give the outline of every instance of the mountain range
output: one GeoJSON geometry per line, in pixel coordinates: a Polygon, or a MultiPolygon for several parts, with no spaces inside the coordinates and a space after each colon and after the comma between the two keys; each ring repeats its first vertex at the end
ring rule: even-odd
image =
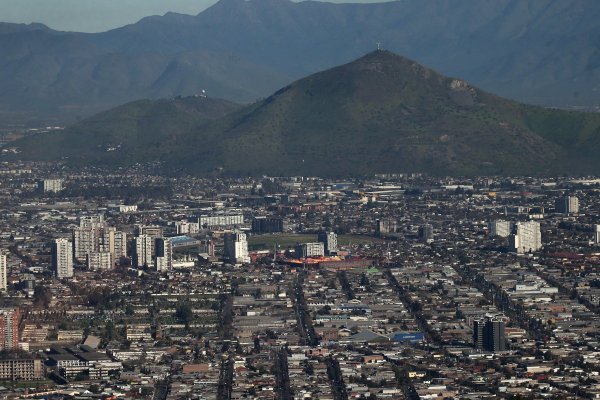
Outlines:
{"type": "Polygon", "coordinates": [[[133,102],[84,120],[61,132],[36,135],[15,143],[22,159],[62,161],[72,165],[127,166],[135,163],[160,162],[166,171],[204,175],[287,175],[358,176],[390,172],[422,172],[444,175],[504,175],[578,173],[599,172],[600,114],[558,110],[526,105],[490,94],[461,79],[449,78],[412,60],[384,50],[377,50],[349,63],[308,76],[280,89],[267,98],[245,106],[202,96],[133,102]]]}
{"type": "Polygon", "coordinates": [[[458,76],[486,90],[518,101],[548,106],[597,106],[600,87],[600,55],[597,44],[600,40],[600,3],[586,0],[404,0],[372,4],[335,4],[310,1],[294,2],[287,0],[222,0],[196,16],[170,13],[146,18],[134,24],[102,33],[90,34],[56,31],[41,25],[0,24],[0,119],[6,123],[44,123],[73,121],[136,99],[187,96],[205,91],[210,96],[243,103],[250,103],[299,78],[352,60],[376,48],[377,41],[385,48],[406,56],[449,76],[458,76]]]}

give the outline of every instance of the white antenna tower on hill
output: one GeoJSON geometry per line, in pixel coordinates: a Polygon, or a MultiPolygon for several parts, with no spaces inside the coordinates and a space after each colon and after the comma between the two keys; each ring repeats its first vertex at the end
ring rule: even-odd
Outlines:
{"type": "Polygon", "coordinates": [[[377,48],[377,50],[382,50],[381,46],[381,42],[376,42],[377,48]]]}

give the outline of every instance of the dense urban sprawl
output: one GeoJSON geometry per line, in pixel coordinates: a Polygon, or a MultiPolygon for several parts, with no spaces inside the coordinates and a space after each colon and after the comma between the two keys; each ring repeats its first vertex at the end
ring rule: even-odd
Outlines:
{"type": "Polygon", "coordinates": [[[0,398],[294,399],[600,398],[600,180],[593,178],[443,178],[412,174],[384,175],[358,179],[324,179],[313,177],[207,178],[159,176],[148,166],[125,170],[69,169],[53,164],[0,164],[0,398]]]}

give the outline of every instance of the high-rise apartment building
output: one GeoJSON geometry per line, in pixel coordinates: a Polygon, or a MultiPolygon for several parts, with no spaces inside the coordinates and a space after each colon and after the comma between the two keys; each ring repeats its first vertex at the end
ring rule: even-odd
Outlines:
{"type": "Polygon", "coordinates": [[[39,190],[44,192],[47,193],[49,192],[54,193],[60,192],[63,188],[63,180],[59,179],[45,179],[37,182],[38,188],[39,190]]]}
{"type": "Polygon", "coordinates": [[[244,216],[241,214],[224,214],[220,215],[214,215],[200,216],[198,221],[200,228],[209,229],[216,229],[233,228],[238,227],[244,224],[244,216]]]}
{"type": "MultiPolygon", "coordinates": [[[[96,261],[100,262],[101,265],[105,265],[106,256],[101,253],[111,253],[111,270],[114,265],[114,263],[127,255],[127,235],[123,232],[117,231],[115,227],[109,227],[104,220],[104,215],[80,216],[79,227],[75,228],[73,232],[73,238],[74,258],[80,262],[87,262],[90,268],[97,269],[97,267],[90,267],[90,260],[92,261],[91,265],[99,266],[96,261]],[[96,253],[90,259],[89,254],[96,253]]],[[[99,269],[106,269],[102,267],[99,269]]]]}
{"type": "Polygon", "coordinates": [[[102,214],[96,214],[98,215],[80,216],[79,221],[80,227],[82,227],[103,228],[105,225],[104,215],[102,214]]]}
{"type": "Polygon", "coordinates": [[[214,257],[215,255],[215,244],[213,240],[211,239],[206,239],[208,240],[203,240],[201,243],[200,252],[206,254],[210,257],[214,257]]]}
{"type": "Polygon", "coordinates": [[[102,232],[105,227],[104,216],[100,214],[101,215],[85,216],[80,217],[79,223],[79,227],[74,229],[73,236],[74,258],[80,262],[85,262],[89,253],[100,251],[100,239],[102,232]]]}
{"type": "Polygon", "coordinates": [[[114,261],[117,262],[122,258],[127,256],[127,235],[125,232],[117,231],[114,234],[114,247],[110,250],[113,254],[114,261]]]}
{"type": "Polygon", "coordinates": [[[26,381],[43,380],[45,371],[42,360],[38,358],[9,358],[0,360],[0,380],[5,381],[26,381]]]}
{"type": "Polygon", "coordinates": [[[484,342],[485,322],[485,318],[475,319],[473,322],[473,344],[476,349],[480,350],[484,350],[484,342]]]}
{"type": "Polygon", "coordinates": [[[148,235],[143,234],[138,236],[134,239],[134,248],[133,263],[135,267],[141,267],[145,266],[152,265],[152,253],[154,245],[154,239],[148,235]]]}
{"type": "Polygon", "coordinates": [[[98,238],[98,245],[97,247],[99,252],[106,252],[113,253],[115,248],[115,236],[117,232],[115,227],[104,227],[99,231],[98,238]]]}
{"type": "Polygon", "coordinates": [[[87,265],[88,269],[96,271],[103,271],[112,270],[114,266],[114,261],[112,252],[105,252],[94,252],[88,253],[87,258],[87,265]]]}
{"type": "Polygon", "coordinates": [[[88,254],[93,252],[98,251],[98,240],[99,234],[98,230],[90,227],[78,227],[73,230],[74,256],[75,259],[81,262],[86,260],[88,254]]]}
{"type": "Polygon", "coordinates": [[[111,254],[113,264],[127,255],[127,236],[125,232],[117,231],[115,227],[105,227],[100,230],[98,252],[107,252],[111,254]]]}
{"type": "Polygon", "coordinates": [[[579,199],[574,196],[564,196],[556,199],[555,204],[555,209],[557,213],[570,214],[575,214],[579,213],[579,199]]]}
{"type": "Polygon", "coordinates": [[[509,221],[501,220],[496,220],[491,222],[490,222],[488,226],[489,230],[491,236],[506,237],[510,236],[511,230],[511,224],[509,221]]]}
{"type": "Polygon", "coordinates": [[[259,217],[255,217],[252,222],[252,232],[257,233],[267,233],[284,232],[284,222],[282,218],[259,217]]]}
{"type": "Polygon", "coordinates": [[[318,242],[323,243],[324,245],[324,251],[326,255],[332,255],[336,254],[338,250],[337,246],[338,246],[337,234],[333,232],[320,232],[318,235],[318,242]]]}
{"type": "Polygon", "coordinates": [[[10,349],[14,349],[18,348],[19,338],[20,310],[17,308],[13,309],[0,309],[0,351],[10,349]]]}
{"type": "Polygon", "coordinates": [[[198,222],[190,222],[187,220],[184,220],[175,222],[176,232],[179,235],[195,234],[199,232],[200,228],[200,227],[198,222]]]}
{"type": "Polygon", "coordinates": [[[55,273],[58,278],[68,278],[73,277],[73,249],[72,242],[67,239],[59,238],[54,241],[52,247],[52,263],[55,273]]]}
{"type": "Polygon", "coordinates": [[[542,246],[541,231],[539,222],[533,221],[521,222],[516,223],[513,229],[513,234],[510,235],[510,249],[519,254],[538,251],[542,246]]]}
{"type": "Polygon", "coordinates": [[[492,352],[500,352],[506,350],[505,339],[505,321],[501,318],[488,317],[484,318],[478,319],[473,322],[473,339],[474,345],[477,349],[492,352]]]}
{"type": "Polygon", "coordinates": [[[424,243],[429,243],[433,242],[434,238],[433,228],[431,224],[426,224],[420,227],[419,226],[418,234],[419,240],[424,243]]]}
{"type": "Polygon", "coordinates": [[[173,265],[173,248],[171,239],[167,238],[157,238],[155,242],[156,253],[155,262],[155,267],[157,271],[164,271],[172,269],[173,265]]]}
{"type": "MultiPolygon", "coordinates": [[[[144,235],[150,237],[151,241],[151,256],[153,257],[156,255],[155,244],[156,239],[164,236],[162,227],[156,226],[151,226],[139,225],[135,227],[135,232],[136,236],[144,235]]],[[[150,260],[148,260],[149,264],[150,266],[150,260]]]]}
{"type": "Polygon", "coordinates": [[[387,219],[383,220],[377,219],[376,222],[376,235],[379,236],[383,236],[387,234],[396,232],[397,228],[397,224],[396,221],[389,220],[387,219]]]}
{"type": "Polygon", "coordinates": [[[325,255],[325,248],[324,243],[318,242],[314,242],[312,243],[304,243],[300,244],[295,247],[295,254],[297,258],[321,257],[325,255]]]}
{"type": "Polygon", "coordinates": [[[0,291],[6,291],[7,289],[7,257],[5,253],[0,252],[0,291]]]}
{"type": "Polygon", "coordinates": [[[250,262],[250,259],[248,251],[248,247],[247,238],[245,233],[227,233],[224,237],[224,259],[232,263],[246,263],[250,262]]]}

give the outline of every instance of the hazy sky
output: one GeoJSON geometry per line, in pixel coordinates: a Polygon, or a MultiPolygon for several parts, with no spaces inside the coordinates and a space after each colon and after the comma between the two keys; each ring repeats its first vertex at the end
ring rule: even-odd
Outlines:
{"type": "MultiPolygon", "coordinates": [[[[54,29],[87,32],[98,32],[133,23],[146,16],[153,15],[162,15],[169,11],[194,15],[216,2],[216,0],[0,0],[0,21],[21,23],[40,22],[45,24],[54,29]]],[[[375,2],[378,0],[333,0],[337,2],[375,2]]]]}

